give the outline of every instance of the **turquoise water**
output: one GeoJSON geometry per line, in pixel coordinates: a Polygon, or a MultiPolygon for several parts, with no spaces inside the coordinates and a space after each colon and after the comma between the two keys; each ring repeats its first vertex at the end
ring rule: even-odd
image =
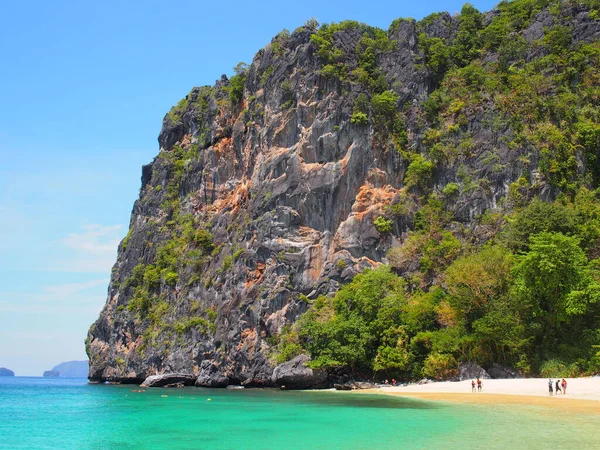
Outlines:
{"type": "Polygon", "coordinates": [[[153,389],[142,393],[131,393],[131,386],[89,385],[82,379],[0,378],[0,449],[299,449],[304,448],[393,449],[491,449],[600,448],[600,433],[597,429],[598,416],[553,416],[546,410],[523,407],[500,407],[457,405],[376,395],[361,395],[339,392],[291,392],[268,390],[153,389]]]}

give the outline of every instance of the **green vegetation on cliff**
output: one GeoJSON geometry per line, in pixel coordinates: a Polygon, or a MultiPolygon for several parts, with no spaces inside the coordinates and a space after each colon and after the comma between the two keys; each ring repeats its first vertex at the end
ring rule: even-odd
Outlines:
{"type": "Polygon", "coordinates": [[[425,376],[440,378],[456,375],[457,362],[470,359],[486,366],[493,362],[514,366],[526,374],[544,373],[549,364],[570,367],[570,373],[588,373],[600,370],[597,348],[600,338],[600,259],[596,259],[600,242],[600,204],[598,195],[583,188],[573,201],[564,196],[552,204],[537,200],[507,216],[504,227],[494,238],[479,249],[459,244],[450,259],[439,260],[439,245],[426,246],[421,257],[429,269],[433,260],[436,280],[428,289],[413,288],[388,265],[358,275],[332,298],[320,297],[297,323],[293,331],[299,337],[298,341],[313,358],[313,367],[347,367],[356,372],[382,372],[410,378],[425,376]]]}

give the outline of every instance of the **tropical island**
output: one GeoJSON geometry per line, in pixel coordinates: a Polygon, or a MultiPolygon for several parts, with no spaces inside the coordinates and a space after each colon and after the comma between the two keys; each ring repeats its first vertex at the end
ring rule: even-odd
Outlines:
{"type": "Polygon", "coordinates": [[[9,369],[2,367],[0,367],[0,376],[3,377],[14,377],[15,375],[13,371],[9,369]]]}
{"type": "Polygon", "coordinates": [[[91,380],[139,384],[150,376],[159,385],[320,387],[360,380],[458,380],[465,365],[479,371],[511,373],[515,376],[576,377],[600,372],[600,3],[596,0],[514,0],[483,14],[467,3],[457,15],[436,12],[420,21],[397,18],[386,31],[353,21],[320,25],[313,19],[291,33],[284,29],[247,64],[240,63],[231,77],[224,76],[213,85],[194,88],[164,117],[157,157],[142,169],[142,187],[112,273],[107,302],[86,340],[91,380]]]}
{"type": "Polygon", "coordinates": [[[88,361],[69,361],[67,362],[63,362],[57,365],[50,370],[44,372],[42,377],[52,378],[56,378],[60,377],[65,378],[87,378],[88,372],[88,361]]]}

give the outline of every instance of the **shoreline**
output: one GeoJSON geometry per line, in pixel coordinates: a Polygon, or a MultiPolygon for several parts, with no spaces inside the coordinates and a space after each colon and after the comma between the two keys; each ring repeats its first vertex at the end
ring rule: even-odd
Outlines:
{"type": "Polygon", "coordinates": [[[460,382],[435,382],[422,385],[390,386],[354,391],[359,393],[385,395],[434,401],[476,405],[517,405],[537,407],[546,409],[559,410],[566,413],[600,414],[600,378],[575,378],[567,379],[567,395],[549,395],[547,388],[547,379],[509,379],[483,380],[483,391],[471,393],[471,379],[460,382]]]}

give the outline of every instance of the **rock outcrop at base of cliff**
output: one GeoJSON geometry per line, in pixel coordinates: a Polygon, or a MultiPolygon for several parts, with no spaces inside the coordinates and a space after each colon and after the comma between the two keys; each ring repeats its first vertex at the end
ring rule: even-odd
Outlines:
{"type": "Polygon", "coordinates": [[[353,390],[372,389],[378,388],[377,384],[370,382],[361,382],[355,381],[353,382],[347,382],[343,384],[334,384],[334,388],[337,390],[349,391],[353,390]]]}
{"type": "Polygon", "coordinates": [[[48,370],[43,372],[43,377],[48,378],[57,378],[60,376],[60,372],[52,370],[48,370]]]}
{"type": "Polygon", "coordinates": [[[201,363],[200,368],[200,373],[198,377],[195,382],[195,385],[199,387],[216,388],[221,388],[229,386],[229,379],[223,375],[213,362],[208,360],[206,360],[201,363]]]}
{"type": "Polygon", "coordinates": [[[327,379],[327,374],[326,370],[312,369],[305,365],[311,359],[306,355],[300,355],[290,360],[275,367],[271,380],[274,385],[280,387],[288,389],[303,389],[324,387],[327,379]]]}
{"type": "Polygon", "coordinates": [[[492,366],[487,369],[487,373],[489,374],[491,378],[496,379],[507,379],[524,378],[518,371],[508,367],[495,363],[493,363],[492,366]]]}
{"type": "Polygon", "coordinates": [[[477,378],[484,379],[488,379],[492,378],[485,369],[473,362],[468,361],[460,364],[458,368],[458,380],[460,381],[469,380],[477,378]]]}
{"type": "Polygon", "coordinates": [[[141,385],[141,387],[172,387],[189,386],[193,386],[197,378],[194,375],[178,373],[174,373],[170,374],[155,375],[147,377],[141,385]]]}

